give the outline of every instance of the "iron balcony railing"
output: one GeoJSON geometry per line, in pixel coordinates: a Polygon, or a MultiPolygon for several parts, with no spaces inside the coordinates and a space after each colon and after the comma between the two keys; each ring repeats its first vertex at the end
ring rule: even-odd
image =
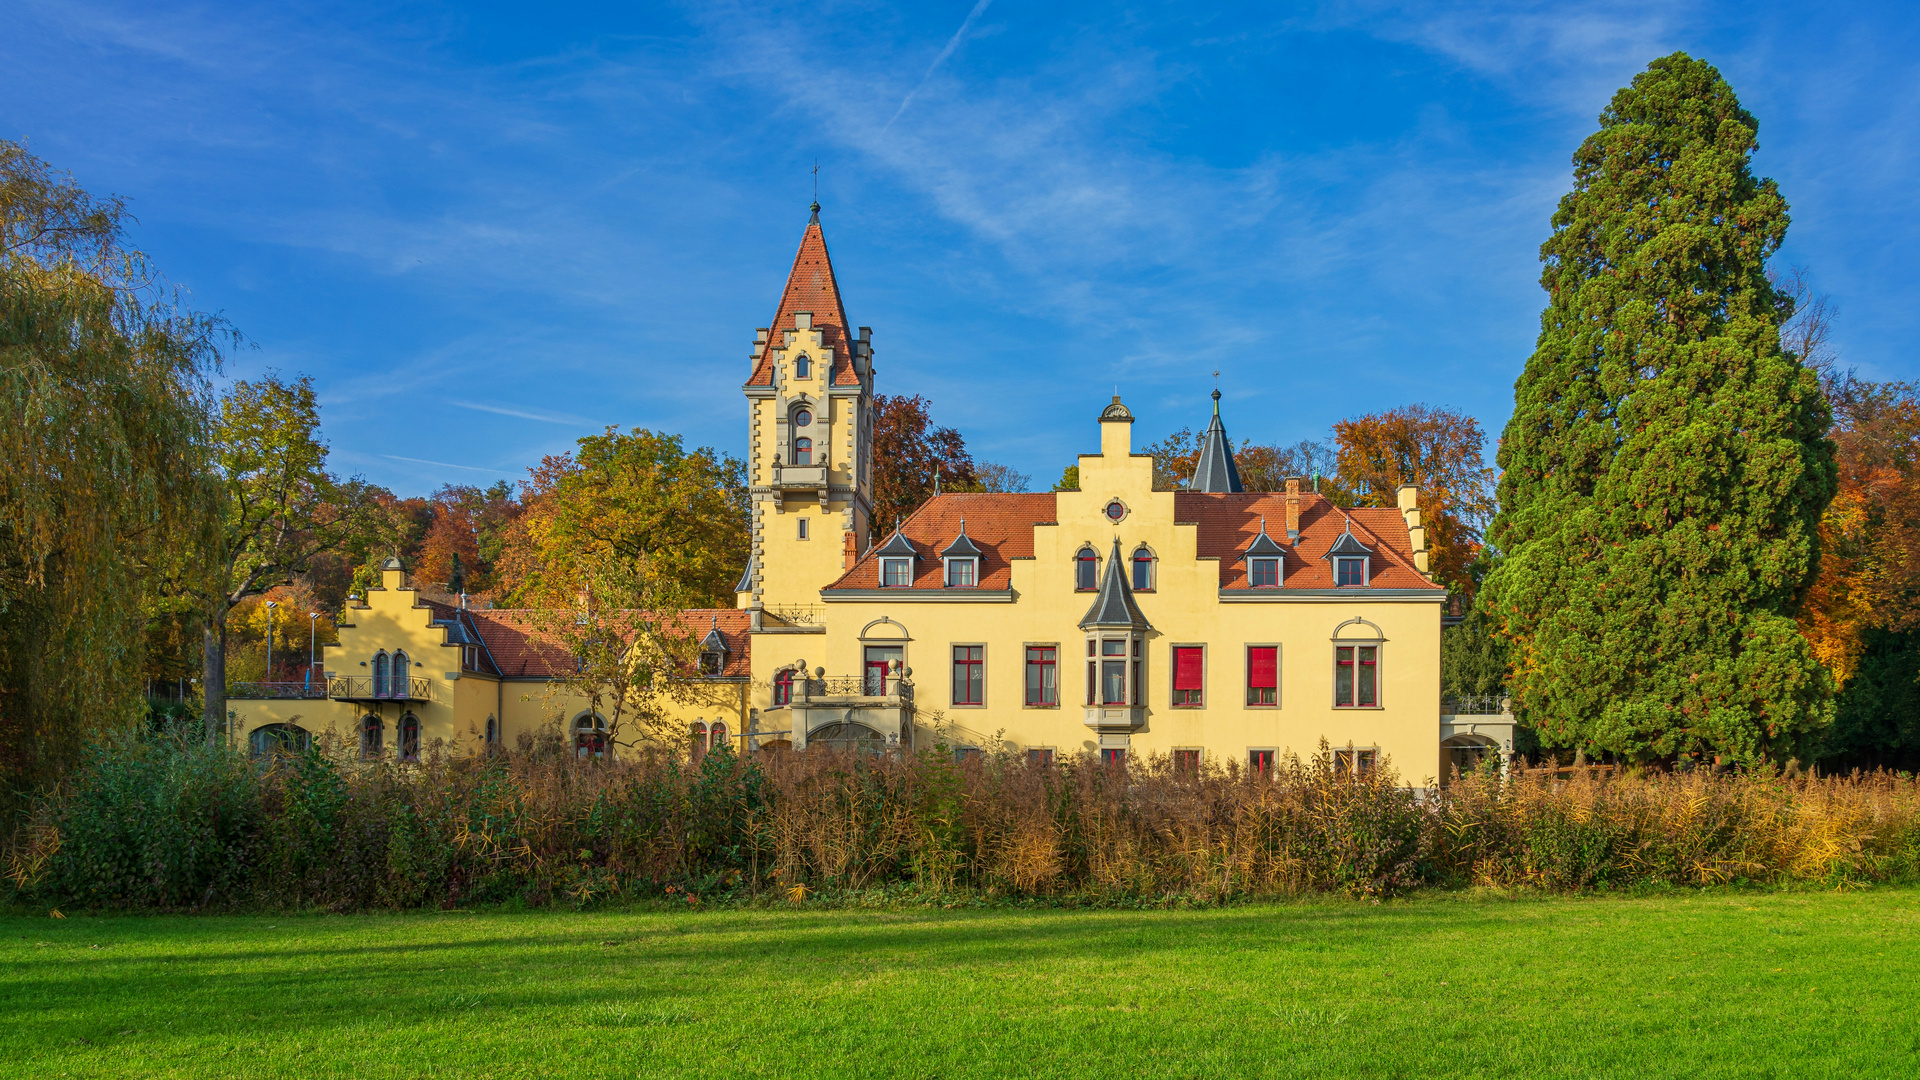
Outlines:
{"type": "Polygon", "coordinates": [[[1503,695],[1492,694],[1488,695],[1447,695],[1443,697],[1442,715],[1501,715],[1506,711],[1504,707],[1506,699],[1503,695]]]}
{"type": "Polygon", "coordinates": [[[429,679],[418,677],[396,677],[350,676],[329,679],[327,696],[337,700],[360,701],[429,701],[429,679]]]}
{"type": "Polygon", "coordinates": [[[811,697],[855,696],[860,697],[899,697],[912,699],[912,685],[896,676],[884,676],[876,674],[868,676],[839,676],[807,679],[807,694],[811,697]]]}
{"type": "Polygon", "coordinates": [[[324,699],[329,696],[325,680],[310,683],[301,681],[258,681],[233,683],[228,692],[228,698],[237,700],[324,699]]]}
{"type": "Polygon", "coordinates": [[[825,625],[825,605],[794,604],[796,605],[770,605],[764,609],[766,613],[789,625],[798,626],[825,625]]]}

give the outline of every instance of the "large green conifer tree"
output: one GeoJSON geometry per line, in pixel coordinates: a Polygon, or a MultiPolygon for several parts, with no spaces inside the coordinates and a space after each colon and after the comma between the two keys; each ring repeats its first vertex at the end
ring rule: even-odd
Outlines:
{"type": "Polygon", "coordinates": [[[1512,645],[1512,696],[1544,742],[1644,759],[1710,751],[1748,761],[1797,753],[1832,714],[1829,682],[1792,618],[1817,566],[1817,522],[1835,487],[1829,413],[1815,373],[1780,347],[1778,326],[1792,306],[1768,281],[1764,263],[1782,242],[1789,215],[1775,184],[1749,171],[1758,126],[1714,66],[1679,53],[1655,61],[1615,96],[1576,155],[1574,189],[1561,200],[1542,252],[1548,297],[1536,350],[1516,385],[1516,407],[1498,452],[1500,509],[1488,536],[1502,558],[1486,584],[1482,606],[1512,645]]]}

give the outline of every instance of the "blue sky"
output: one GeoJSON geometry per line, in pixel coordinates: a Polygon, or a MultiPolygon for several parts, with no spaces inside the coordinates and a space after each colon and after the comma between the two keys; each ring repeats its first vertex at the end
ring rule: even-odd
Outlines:
{"type": "Polygon", "coordinates": [[[0,40],[0,137],[19,139],[94,190],[129,197],[140,243],[203,309],[223,311],[254,343],[228,371],[310,373],[320,387],[335,466],[409,494],[508,477],[606,424],[653,427],[742,453],[748,345],[772,313],[807,216],[816,159],[828,238],[851,320],[873,326],[880,391],[925,394],[977,453],[1049,481],[1097,440],[1093,417],[1116,385],[1140,417],[1136,442],[1204,421],[1216,368],[1236,441],[1322,437],[1336,419],[1418,401],[1468,410],[1497,436],[1538,326],[1537,250],[1575,149],[1611,93],[1654,57],[1679,48],[1717,63],[1761,122],[1760,171],[1779,180],[1795,217],[1783,261],[1803,265],[1838,305],[1841,358],[1874,378],[1920,378],[1912,343],[1920,333],[1920,20],[1910,5],[1745,3],[1084,5],[972,0],[904,5],[152,4],[11,0],[0,40]]]}

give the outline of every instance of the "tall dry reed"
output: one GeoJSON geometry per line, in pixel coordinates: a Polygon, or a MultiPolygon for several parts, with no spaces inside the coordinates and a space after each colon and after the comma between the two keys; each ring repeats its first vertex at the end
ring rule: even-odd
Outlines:
{"type": "Polygon", "coordinates": [[[338,745],[266,762],[158,738],[99,750],[9,843],[8,878],[14,901],[183,910],[229,907],[415,908],[498,902],[575,905],[662,897],[686,905],[749,896],[789,900],[886,888],[935,899],[966,894],[1095,902],[1205,902],[1322,892],[1381,898],[1425,885],[1600,889],[1655,882],[1683,885],[1790,881],[1842,884],[1920,880],[1920,814],[1914,780],[1885,774],[1819,779],[1773,775],[1472,774],[1437,792],[1412,792],[1385,768],[1362,778],[1336,772],[1331,754],[1283,762],[1264,776],[1230,765],[1184,775],[1156,756],[1117,770],[1086,756],[1042,767],[1012,756],[957,761],[943,750],[880,757],[833,753],[711,754],[697,764],[671,754],[631,754],[616,762],[577,761],[555,737],[489,756],[434,754],[420,766],[357,763],[338,745]]]}

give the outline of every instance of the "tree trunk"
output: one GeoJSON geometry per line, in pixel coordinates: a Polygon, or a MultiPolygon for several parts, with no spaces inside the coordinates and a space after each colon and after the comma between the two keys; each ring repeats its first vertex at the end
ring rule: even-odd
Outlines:
{"type": "Polygon", "coordinates": [[[224,612],[208,621],[203,628],[203,718],[208,746],[217,744],[227,711],[225,687],[225,658],[226,626],[224,612]]]}

